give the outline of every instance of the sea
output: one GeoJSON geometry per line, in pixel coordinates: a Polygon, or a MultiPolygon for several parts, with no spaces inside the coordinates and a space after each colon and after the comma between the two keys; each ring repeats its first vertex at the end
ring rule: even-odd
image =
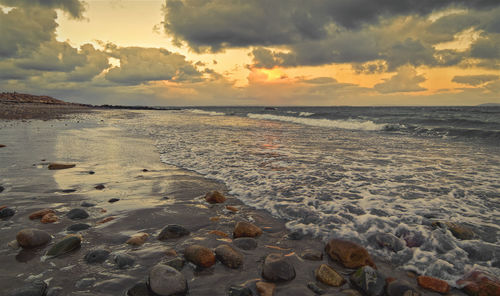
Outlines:
{"type": "Polygon", "coordinates": [[[307,235],[322,239],[339,238],[350,240],[365,246],[373,255],[401,269],[444,279],[456,287],[455,281],[471,270],[482,270],[500,278],[500,107],[199,107],[190,107],[177,110],[142,111],[137,117],[127,121],[126,128],[132,132],[154,138],[162,162],[196,172],[226,184],[229,194],[258,209],[264,209],[285,220],[288,228],[295,237],[307,235]],[[455,223],[473,231],[474,236],[468,239],[459,239],[446,227],[445,223],[455,223]]]}

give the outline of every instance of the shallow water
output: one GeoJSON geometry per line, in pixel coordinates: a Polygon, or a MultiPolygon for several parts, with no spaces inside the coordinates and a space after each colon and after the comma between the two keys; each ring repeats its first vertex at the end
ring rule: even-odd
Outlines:
{"type": "Polygon", "coordinates": [[[500,277],[500,184],[500,150],[498,146],[464,138],[460,140],[440,137],[424,137],[409,133],[387,132],[375,120],[345,119],[343,124],[351,122],[356,127],[306,123],[299,118],[312,118],[314,113],[297,110],[293,121],[266,115],[229,116],[219,110],[179,111],[140,111],[142,117],[125,121],[128,130],[154,138],[163,162],[196,172],[225,183],[230,193],[249,205],[262,209],[287,220],[287,227],[291,230],[314,235],[321,238],[338,237],[354,240],[368,247],[372,253],[408,270],[445,279],[451,283],[472,268],[481,268],[500,277]],[[409,233],[412,237],[423,238],[423,245],[395,252],[379,248],[368,238],[378,232],[394,234],[401,237],[409,233]],[[431,223],[437,219],[461,223],[473,229],[477,236],[474,240],[459,240],[446,230],[432,227],[431,223]]]}

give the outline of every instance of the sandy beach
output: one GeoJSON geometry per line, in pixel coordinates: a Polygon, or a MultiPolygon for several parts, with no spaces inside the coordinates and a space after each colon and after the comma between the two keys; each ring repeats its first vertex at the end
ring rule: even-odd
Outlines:
{"type": "MultiPolygon", "coordinates": [[[[0,274],[1,295],[19,295],[39,279],[48,284],[48,295],[155,295],[144,290],[150,270],[157,264],[183,259],[186,247],[196,244],[212,250],[221,245],[230,245],[242,255],[242,265],[235,270],[219,262],[208,268],[201,268],[187,261],[180,271],[187,281],[188,295],[250,295],[238,290],[246,287],[256,295],[274,295],[256,291],[256,282],[265,281],[262,277],[264,258],[271,253],[281,253],[295,269],[295,279],[275,282],[275,295],[359,295],[349,277],[355,270],[332,260],[324,251],[325,242],[286,231],[285,221],[274,218],[265,211],[252,209],[230,195],[222,204],[208,204],[204,197],[207,192],[214,190],[226,193],[225,186],[198,174],[161,163],[153,141],[145,136],[131,135],[116,127],[119,121],[142,115],[139,111],[106,110],[72,115],[55,120],[0,121],[0,144],[6,145],[0,151],[0,185],[5,189],[0,194],[0,206],[6,206],[14,210],[16,214],[1,221],[2,244],[0,248],[0,264],[3,270],[0,274]],[[51,247],[70,233],[66,228],[78,223],[86,223],[91,227],[78,233],[82,236],[81,246],[65,254],[52,258],[44,256],[51,247]],[[241,221],[253,223],[262,229],[263,234],[256,238],[257,248],[245,250],[234,246],[233,235],[234,226],[241,221]],[[28,228],[43,230],[52,236],[51,242],[36,248],[19,248],[15,243],[17,232],[28,228]],[[347,280],[338,287],[333,287],[316,280],[315,271],[322,264],[327,264],[347,280]],[[158,236],[164,227],[173,224],[180,225],[189,231],[190,235],[159,241],[158,236]],[[58,222],[46,224],[29,219],[30,214],[40,209],[52,209],[58,218],[58,222]],[[89,264],[85,257],[90,251],[107,250],[110,256],[102,263],[89,264]],[[145,244],[134,246],[125,243],[132,235],[146,232],[145,244]],[[89,215],[88,219],[72,220],[66,215],[73,209],[84,209],[89,215]],[[75,164],[75,167],[61,170],[48,170],[49,163],[75,164]],[[134,261],[121,269],[116,259],[117,255],[124,255],[134,261]],[[305,253],[315,254],[317,258],[312,258],[305,253]]],[[[423,295],[440,295],[417,286],[416,274],[408,273],[373,257],[381,275],[408,284],[408,288],[423,295]]],[[[466,295],[457,289],[452,289],[451,295],[466,295]]]]}

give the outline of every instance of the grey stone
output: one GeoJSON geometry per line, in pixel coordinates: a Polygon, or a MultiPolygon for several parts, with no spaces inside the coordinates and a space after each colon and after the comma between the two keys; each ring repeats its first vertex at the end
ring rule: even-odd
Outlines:
{"type": "Polygon", "coordinates": [[[296,275],[295,270],[292,264],[288,262],[287,258],[281,254],[275,253],[270,253],[265,259],[262,272],[262,277],[267,280],[273,282],[278,282],[289,281],[294,279],[296,275]]]}
{"type": "Polygon", "coordinates": [[[368,296],[379,296],[384,293],[385,281],[385,277],[378,271],[369,266],[363,266],[356,271],[351,277],[351,282],[368,296]]]}
{"type": "Polygon", "coordinates": [[[397,281],[394,281],[387,285],[387,295],[390,296],[420,296],[420,293],[416,291],[416,289],[405,283],[397,281]]]}
{"type": "Polygon", "coordinates": [[[72,209],[65,215],[70,219],[74,219],[72,220],[79,219],[84,219],[89,217],[88,213],[85,210],[81,209],[72,209]]]}
{"type": "Polygon", "coordinates": [[[177,238],[191,234],[188,230],[183,227],[179,225],[174,224],[170,224],[163,228],[158,237],[159,240],[165,240],[175,238],[177,238]]]}
{"type": "Polygon", "coordinates": [[[173,258],[168,258],[162,261],[162,263],[170,266],[174,268],[179,271],[181,271],[185,264],[185,262],[184,258],[178,256],[173,258]]]}
{"type": "Polygon", "coordinates": [[[153,267],[150,271],[148,281],[148,285],[151,291],[161,296],[182,295],[186,293],[188,288],[186,279],[181,273],[172,267],[165,265],[160,264],[153,267]]]}
{"type": "Polygon", "coordinates": [[[109,203],[113,203],[118,201],[121,199],[117,198],[112,198],[108,200],[109,203]]]}
{"type": "Polygon", "coordinates": [[[95,203],[87,202],[88,201],[83,201],[81,204],[82,207],[92,207],[96,205],[95,203]]]}
{"type": "Polygon", "coordinates": [[[53,287],[48,289],[46,296],[63,296],[63,292],[62,294],[63,288],[61,287],[53,287]]]}
{"type": "Polygon", "coordinates": [[[124,269],[128,267],[133,265],[135,261],[134,258],[128,255],[124,254],[117,254],[114,256],[114,260],[117,265],[118,268],[120,269],[124,269]]]}
{"type": "Polygon", "coordinates": [[[13,209],[9,208],[2,208],[4,209],[0,210],[0,218],[7,218],[12,216],[16,213],[15,212],[13,209]]]}
{"type": "Polygon", "coordinates": [[[83,230],[85,230],[91,227],[89,224],[79,223],[78,224],[74,224],[68,227],[67,230],[67,231],[72,232],[77,232],[83,230]]]}
{"type": "Polygon", "coordinates": [[[56,257],[65,254],[74,250],[80,247],[81,243],[81,237],[78,235],[69,235],[58,242],[49,249],[46,254],[47,256],[56,257]]]}
{"type": "Polygon", "coordinates": [[[312,282],[308,282],[307,287],[316,294],[317,294],[321,295],[325,293],[324,290],[319,287],[316,283],[312,282]]]}
{"type": "Polygon", "coordinates": [[[243,237],[241,238],[237,238],[233,240],[233,244],[237,247],[244,250],[252,250],[256,248],[257,248],[258,244],[256,239],[247,237],[243,237]]]}
{"type": "Polygon", "coordinates": [[[98,263],[102,263],[108,259],[110,252],[106,250],[102,249],[95,249],[97,250],[93,250],[87,253],[84,258],[87,263],[91,264],[98,263]]]}
{"type": "Polygon", "coordinates": [[[232,286],[229,288],[228,295],[229,296],[252,296],[253,294],[251,289],[247,287],[241,286],[232,286]]]}
{"type": "Polygon", "coordinates": [[[80,289],[87,289],[93,287],[94,284],[96,280],[96,278],[83,278],[79,280],[78,280],[75,285],[75,288],[80,289]]]}
{"type": "Polygon", "coordinates": [[[129,296],[151,296],[153,295],[148,288],[146,283],[138,283],[128,290],[126,295],[129,296]]]}
{"type": "Polygon", "coordinates": [[[25,287],[19,288],[13,291],[8,295],[13,296],[42,296],[46,295],[47,289],[48,288],[46,283],[40,280],[36,280],[25,287]]]}
{"type": "Polygon", "coordinates": [[[376,233],[368,238],[368,242],[369,241],[377,246],[381,248],[383,248],[396,252],[400,251],[405,248],[405,242],[397,237],[389,233],[376,233]]]}
{"type": "Polygon", "coordinates": [[[300,256],[304,259],[314,261],[319,261],[323,259],[323,253],[321,250],[311,249],[305,249],[301,254],[300,256]]]}
{"type": "Polygon", "coordinates": [[[243,256],[240,252],[228,245],[219,245],[215,250],[216,258],[229,268],[231,268],[235,269],[240,267],[243,263],[243,256]]]}
{"type": "Polygon", "coordinates": [[[21,247],[26,248],[32,248],[36,247],[41,246],[47,243],[51,240],[51,238],[50,234],[44,231],[36,229],[24,229],[20,231],[16,234],[16,239],[21,247]]]}

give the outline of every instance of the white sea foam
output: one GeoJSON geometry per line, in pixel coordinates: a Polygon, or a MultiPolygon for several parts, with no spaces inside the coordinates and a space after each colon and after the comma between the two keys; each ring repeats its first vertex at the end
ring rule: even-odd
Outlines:
{"type": "Polygon", "coordinates": [[[308,112],[301,112],[300,111],[299,116],[308,117],[314,115],[314,113],[308,112]]]}
{"type": "MultiPolygon", "coordinates": [[[[497,205],[500,156],[476,146],[443,141],[438,139],[423,139],[383,133],[368,133],[342,129],[333,120],[321,125],[303,124],[278,116],[278,120],[258,114],[248,116],[253,118],[221,116],[215,117],[186,113],[145,112],[146,120],[142,117],[131,123],[129,128],[140,134],[150,134],[156,141],[163,162],[191,170],[225,183],[233,196],[254,207],[268,210],[273,214],[287,220],[287,227],[292,231],[307,233],[326,239],[333,236],[352,240],[366,246],[371,253],[405,269],[445,279],[451,284],[469,269],[478,266],[500,277],[500,269],[496,267],[500,259],[500,210],[497,205]],[[396,253],[373,244],[368,238],[379,232],[396,235],[402,239],[408,234],[422,237],[422,246],[407,248],[396,253]],[[462,241],[454,237],[450,231],[430,226],[433,220],[446,220],[469,224],[479,236],[475,241],[462,241]]],[[[363,130],[357,122],[346,121],[348,126],[363,130]]]]}
{"type": "Polygon", "coordinates": [[[226,114],[222,112],[210,111],[203,110],[199,109],[186,109],[186,111],[196,114],[204,115],[215,116],[222,116],[226,115],[226,114]]]}
{"type": "Polygon", "coordinates": [[[246,115],[250,118],[254,119],[271,120],[280,121],[319,127],[324,127],[340,129],[353,130],[378,131],[384,129],[385,125],[381,124],[374,123],[373,121],[367,120],[364,121],[351,119],[349,120],[340,120],[318,119],[313,119],[300,117],[286,116],[277,115],[269,114],[259,114],[249,113],[246,115]]]}

